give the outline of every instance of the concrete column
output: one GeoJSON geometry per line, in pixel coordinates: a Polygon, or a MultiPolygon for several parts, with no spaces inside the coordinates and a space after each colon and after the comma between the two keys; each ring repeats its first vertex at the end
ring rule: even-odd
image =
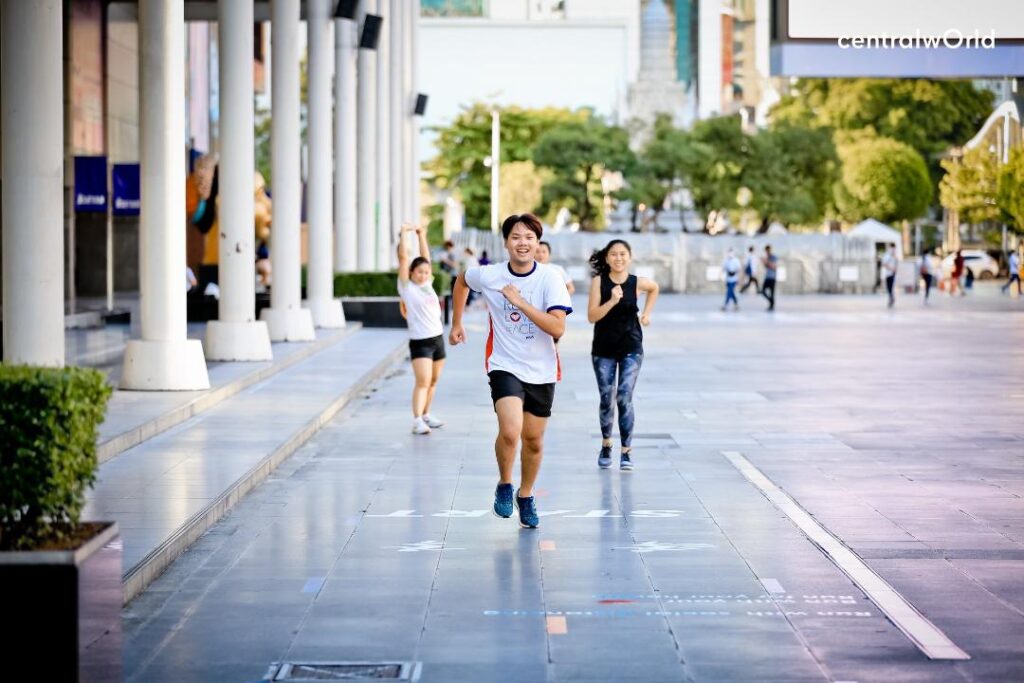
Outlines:
{"type": "MultiPolygon", "coordinates": [[[[357,267],[361,272],[375,269],[376,243],[376,194],[377,180],[376,167],[377,147],[376,82],[377,53],[373,50],[359,49],[357,59],[357,130],[356,146],[357,168],[356,184],[357,190],[357,267]]],[[[364,0],[360,3],[359,24],[361,32],[364,18],[367,13],[376,13],[377,0],[364,0]]]]}
{"type": "Polygon", "coordinates": [[[185,29],[183,0],[139,0],[140,102],[140,283],[141,339],[128,341],[124,355],[121,388],[137,390],[193,390],[210,388],[201,342],[186,338],[185,235],[182,222],[182,199],[185,195],[184,83],[185,29]]]}
{"type": "Polygon", "coordinates": [[[698,23],[698,117],[703,119],[720,113],[722,108],[722,0],[699,0],[698,23]]]}
{"type": "Polygon", "coordinates": [[[357,25],[355,21],[338,18],[335,22],[335,90],[334,135],[335,162],[334,197],[335,223],[334,246],[334,267],[336,271],[353,272],[357,269],[356,176],[356,87],[357,25]]]}
{"type": "MultiPolygon", "coordinates": [[[[406,48],[404,34],[408,22],[406,8],[410,3],[406,0],[390,0],[390,29],[389,34],[391,50],[389,85],[390,143],[390,164],[392,189],[390,199],[390,212],[393,225],[399,225],[412,219],[406,213],[404,196],[407,183],[405,171],[404,143],[405,131],[403,116],[405,109],[405,96],[403,90],[406,48]]],[[[390,250],[389,255],[393,254],[395,250],[390,250]]]]}
{"type": "Polygon", "coordinates": [[[405,220],[416,222],[417,218],[413,206],[413,197],[416,187],[414,171],[413,148],[415,141],[413,133],[414,118],[413,113],[415,98],[413,75],[414,70],[413,25],[418,20],[419,2],[417,0],[404,4],[405,29],[403,33],[404,41],[403,59],[404,63],[403,78],[402,118],[403,124],[403,215],[405,220]]]}
{"type": "Polygon", "coordinates": [[[219,320],[208,322],[205,339],[206,358],[211,360],[260,361],[273,359],[269,333],[266,322],[256,320],[255,299],[254,166],[254,112],[252,71],[254,6],[252,0],[218,0],[219,51],[220,142],[219,179],[220,187],[218,212],[219,240],[219,320]]]}
{"type": "Polygon", "coordinates": [[[308,167],[307,210],[309,249],[306,307],[310,310],[315,326],[323,328],[337,328],[346,326],[340,301],[333,298],[333,222],[332,199],[333,172],[332,163],[332,112],[331,105],[333,57],[332,53],[333,27],[331,0],[307,0],[306,24],[307,28],[308,80],[307,86],[308,106],[307,132],[309,163],[308,167]]]}
{"type": "Polygon", "coordinates": [[[301,307],[300,223],[301,219],[300,130],[300,79],[298,40],[300,9],[299,0],[271,0],[272,128],[271,133],[273,216],[270,251],[272,270],[271,307],[261,312],[261,319],[268,323],[271,341],[313,341],[315,337],[311,312],[301,307]]]}
{"type": "Polygon", "coordinates": [[[409,191],[410,213],[410,221],[421,222],[419,185],[421,172],[420,167],[419,154],[420,122],[418,117],[412,114],[419,85],[418,74],[418,62],[420,10],[420,0],[413,0],[413,16],[409,27],[411,35],[410,48],[411,60],[411,90],[410,101],[408,105],[411,122],[410,128],[411,144],[410,152],[411,180],[411,186],[409,191]]]}
{"type": "Polygon", "coordinates": [[[389,9],[390,0],[379,0],[378,13],[384,17],[377,53],[376,104],[377,121],[376,152],[376,188],[377,212],[375,266],[377,271],[386,270],[390,265],[390,257],[392,234],[390,204],[391,200],[390,135],[390,50],[389,27],[394,18],[389,9]]]}
{"type": "Polygon", "coordinates": [[[63,180],[64,158],[62,1],[14,2],[8,0],[1,3],[3,34],[0,58],[2,86],[2,186],[3,360],[7,363],[62,367],[65,359],[64,320],[64,265],[63,180]]]}

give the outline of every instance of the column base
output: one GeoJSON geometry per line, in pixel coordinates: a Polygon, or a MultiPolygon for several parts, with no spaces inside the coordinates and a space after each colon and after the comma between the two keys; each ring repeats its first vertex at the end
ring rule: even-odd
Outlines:
{"type": "Polygon", "coordinates": [[[207,360],[230,361],[271,361],[273,357],[267,323],[262,321],[234,322],[212,320],[207,323],[204,345],[207,360]]]}
{"type": "Polygon", "coordinates": [[[303,303],[304,307],[311,312],[315,327],[320,328],[343,328],[347,325],[340,299],[317,299],[315,300],[308,300],[303,303]]]}
{"type": "Polygon", "coordinates": [[[184,339],[173,341],[129,340],[125,349],[122,373],[118,388],[126,390],[157,391],[181,391],[210,389],[210,385],[202,345],[198,340],[184,339]]]}
{"type": "Polygon", "coordinates": [[[271,341],[283,341],[292,342],[315,341],[316,337],[311,312],[307,309],[298,308],[290,309],[282,309],[266,308],[261,311],[260,319],[267,324],[271,341]]]}

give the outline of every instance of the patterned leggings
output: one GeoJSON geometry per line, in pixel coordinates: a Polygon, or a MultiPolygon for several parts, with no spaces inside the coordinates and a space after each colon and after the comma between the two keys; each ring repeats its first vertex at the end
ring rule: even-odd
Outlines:
{"type": "Polygon", "coordinates": [[[598,385],[600,397],[600,409],[599,413],[602,436],[606,439],[611,438],[614,423],[615,409],[613,402],[617,404],[621,447],[630,448],[634,424],[633,392],[636,384],[643,359],[643,353],[632,353],[624,356],[621,360],[596,356],[592,356],[593,365],[598,385]],[[618,381],[616,384],[616,371],[618,371],[618,381]]]}

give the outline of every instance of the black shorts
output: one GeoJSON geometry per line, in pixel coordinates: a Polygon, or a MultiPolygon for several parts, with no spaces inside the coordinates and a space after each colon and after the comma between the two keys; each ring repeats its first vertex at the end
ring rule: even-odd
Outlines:
{"type": "Polygon", "coordinates": [[[434,361],[442,360],[446,358],[446,353],[443,335],[425,339],[409,340],[409,348],[411,359],[428,358],[434,361]]]}
{"type": "Polygon", "coordinates": [[[537,384],[532,384],[524,382],[509,372],[497,370],[488,373],[492,401],[495,403],[502,398],[513,396],[520,398],[523,402],[523,411],[539,417],[546,418],[550,417],[555,393],[555,383],[537,384]]]}

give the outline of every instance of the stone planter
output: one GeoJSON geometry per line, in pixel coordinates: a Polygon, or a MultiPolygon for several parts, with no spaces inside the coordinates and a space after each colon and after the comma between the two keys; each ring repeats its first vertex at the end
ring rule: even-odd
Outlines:
{"type": "Polygon", "coordinates": [[[365,327],[402,328],[406,327],[406,322],[401,315],[399,306],[400,296],[388,296],[386,297],[341,297],[346,321],[360,321],[365,327]]]}
{"type": "Polygon", "coordinates": [[[92,537],[73,550],[0,551],[0,602],[2,606],[4,631],[0,648],[4,653],[4,680],[76,681],[93,683],[121,681],[121,611],[123,603],[122,572],[122,544],[116,523],[97,523],[99,528],[92,537]]]}

